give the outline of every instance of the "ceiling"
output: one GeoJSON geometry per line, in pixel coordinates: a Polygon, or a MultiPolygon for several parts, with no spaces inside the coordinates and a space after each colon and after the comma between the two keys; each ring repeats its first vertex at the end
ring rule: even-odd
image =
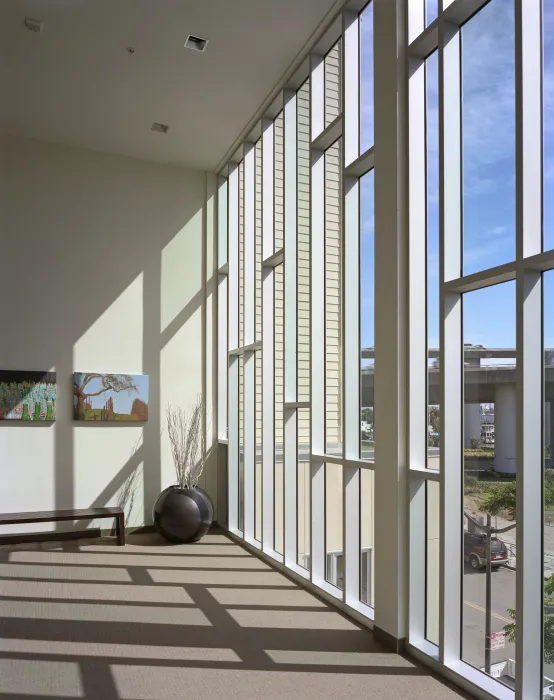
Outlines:
{"type": "Polygon", "coordinates": [[[214,170],[333,6],[336,0],[0,0],[1,79],[3,83],[0,118],[3,129],[9,133],[165,163],[214,170]],[[210,40],[204,53],[188,50],[182,45],[190,33],[210,40]],[[43,21],[43,33],[32,33],[23,25],[26,17],[43,21]],[[170,125],[166,135],[150,131],[153,121],[170,125]]]}

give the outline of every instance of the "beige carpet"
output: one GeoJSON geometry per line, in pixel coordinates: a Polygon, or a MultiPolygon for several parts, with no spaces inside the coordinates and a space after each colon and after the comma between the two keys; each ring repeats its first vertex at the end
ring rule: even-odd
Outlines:
{"type": "Polygon", "coordinates": [[[104,700],[348,700],[451,699],[465,697],[413,661],[388,652],[374,642],[370,632],[360,627],[221,535],[212,534],[196,545],[169,546],[155,535],[132,535],[123,549],[112,538],[0,546],[0,699],[81,698],[104,700]]]}

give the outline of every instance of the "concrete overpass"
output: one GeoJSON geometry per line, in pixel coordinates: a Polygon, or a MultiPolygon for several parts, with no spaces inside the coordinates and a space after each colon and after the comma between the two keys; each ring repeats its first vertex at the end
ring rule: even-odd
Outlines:
{"type": "MultiPolygon", "coordinates": [[[[485,348],[481,346],[465,345],[464,350],[464,445],[470,447],[472,438],[481,436],[480,405],[486,403],[494,404],[495,450],[494,469],[499,472],[516,473],[516,381],[515,348],[485,348]],[[495,360],[505,360],[501,363],[495,363],[495,360]]],[[[545,365],[544,369],[545,383],[544,391],[545,411],[545,442],[549,446],[554,435],[554,411],[550,408],[554,400],[554,349],[545,349],[545,365]]],[[[428,369],[428,405],[439,405],[440,380],[439,355],[438,349],[429,349],[429,358],[435,362],[428,369]]],[[[362,406],[374,406],[374,367],[362,369],[362,406]]],[[[374,358],[373,347],[361,350],[362,359],[370,360],[374,358]]]]}

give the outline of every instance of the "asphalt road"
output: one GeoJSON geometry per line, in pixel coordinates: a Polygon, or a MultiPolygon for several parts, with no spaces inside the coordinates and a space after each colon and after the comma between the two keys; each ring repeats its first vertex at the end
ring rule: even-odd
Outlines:
{"type": "MultiPolygon", "coordinates": [[[[479,668],[484,667],[485,635],[485,625],[486,575],[484,570],[474,571],[467,566],[464,571],[463,590],[463,632],[462,655],[465,661],[479,668]]],[[[507,612],[507,608],[515,608],[516,584],[516,571],[504,568],[492,572],[492,632],[500,632],[506,624],[511,621],[507,612]]],[[[492,663],[496,663],[510,658],[515,660],[515,645],[506,641],[506,647],[492,652],[492,663]]],[[[554,680],[554,665],[544,667],[544,675],[554,680]]]]}

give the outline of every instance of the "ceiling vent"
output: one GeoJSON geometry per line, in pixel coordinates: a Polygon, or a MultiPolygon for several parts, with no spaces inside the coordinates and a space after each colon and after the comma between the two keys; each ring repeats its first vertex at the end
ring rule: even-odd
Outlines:
{"type": "Polygon", "coordinates": [[[36,20],[29,18],[25,18],[24,21],[25,27],[30,31],[37,33],[42,33],[43,25],[41,21],[36,20]]]}
{"type": "Polygon", "coordinates": [[[168,132],[169,126],[164,124],[158,123],[153,123],[151,127],[152,131],[161,133],[165,134],[168,132]]]}
{"type": "Polygon", "coordinates": [[[185,48],[188,48],[192,50],[203,52],[207,46],[208,40],[194,35],[189,35],[187,39],[184,44],[185,48]]]}

